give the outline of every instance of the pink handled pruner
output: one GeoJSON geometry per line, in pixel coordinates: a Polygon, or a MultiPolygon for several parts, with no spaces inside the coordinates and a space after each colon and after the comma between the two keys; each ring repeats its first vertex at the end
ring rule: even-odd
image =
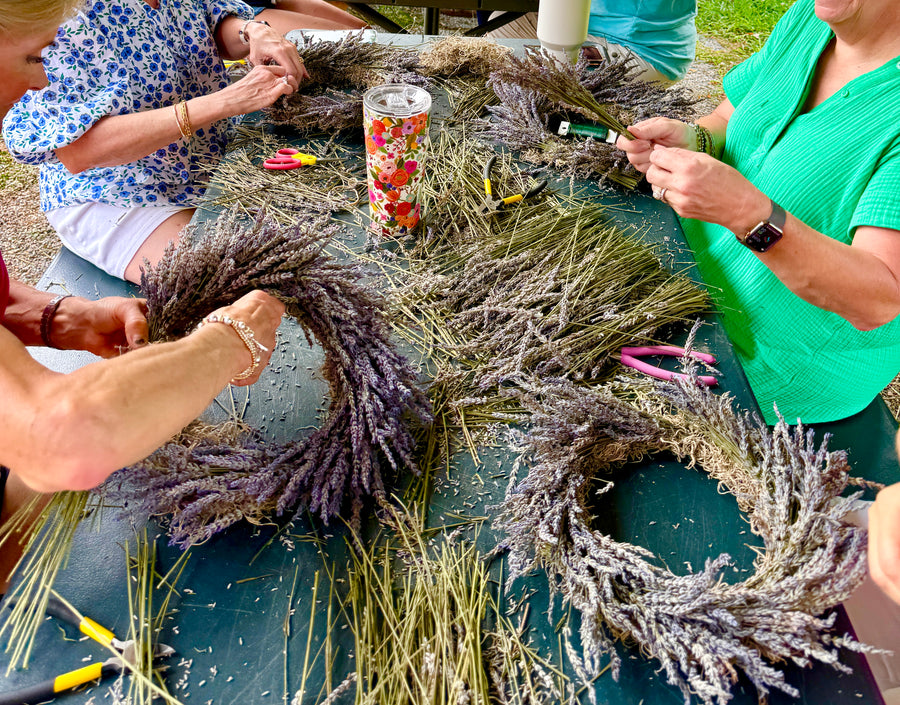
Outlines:
{"type": "MultiPolygon", "coordinates": [[[[686,353],[685,348],[663,345],[640,347],[625,347],[621,348],[620,363],[657,379],[668,380],[685,378],[686,375],[658,368],[640,360],[639,357],[662,355],[666,356],[683,357],[686,353]]],[[[689,354],[693,358],[711,365],[716,364],[716,358],[710,354],[691,350],[689,354]]],[[[718,382],[714,376],[699,376],[695,378],[704,386],[716,386],[718,382]]]]}

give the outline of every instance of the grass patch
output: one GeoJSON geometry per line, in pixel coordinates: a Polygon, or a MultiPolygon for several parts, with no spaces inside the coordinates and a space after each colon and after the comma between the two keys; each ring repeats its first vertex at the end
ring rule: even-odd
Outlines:
{"type": "Polygon", "coordinates": [[[696,24],[699,35],[716,40],[708,44],[701,41],[698,45],[697,58],[716,67],[721,75],[762,47],[774,26],[794,0],[699,0],[696,24]]]}

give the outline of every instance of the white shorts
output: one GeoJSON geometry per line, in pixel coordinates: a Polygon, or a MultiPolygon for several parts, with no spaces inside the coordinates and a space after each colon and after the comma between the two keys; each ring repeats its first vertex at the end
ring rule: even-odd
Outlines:
{"type": "Polygon", "coordinates": [[[124,278],[126,268],[150,234],[167,219],[185,208],[176,206],[122,207],[96,202],[91,202],[46,211],[47,219],[56,231],[60,239],[68,249],[115,277],[124,278]]]}

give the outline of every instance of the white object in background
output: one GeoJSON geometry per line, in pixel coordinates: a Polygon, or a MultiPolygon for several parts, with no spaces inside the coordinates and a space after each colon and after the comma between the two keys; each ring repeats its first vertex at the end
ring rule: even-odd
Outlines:
{"type": "Polygon", "coordinates": [[[590,0],[540,0],[537,27],[537,36],[544,50],[560,59],[574,63],[578,60],[581,47],[587,36],[590,8],[590,0]]]}

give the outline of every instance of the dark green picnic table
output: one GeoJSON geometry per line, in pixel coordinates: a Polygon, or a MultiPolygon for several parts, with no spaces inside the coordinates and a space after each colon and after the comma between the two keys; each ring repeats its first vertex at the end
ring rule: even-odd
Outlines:
{"type": "MultiPolygon", "coordinates": [[[[298,687],[306,651],[310,613],[316,614],[305,705],[320,703],[327,672],[319,649],[325,638],[326,568],[344,578],[350,557],[345,529],[299,516],[293,523],[256,527],[241,523],[193,549],[172,607],[177,609],[159,638],[177,649],[167,679],[173,694],[187,703],[271,703],[289,701],[298,687]],[[318,607],[311,602],[317,571],[320,579],[318,607]]],[[[701,472],[662,458],[626,467],[605,497],[603,526],[614,538],[645,546],[678,573],[727,551],[733,558],[738,579],[753,569],[752,536],[732,497],[725,495],[701,472]]],[[[296,324],[283,323],[273,363],[250,390],[244,419],[273,440],[283,440],[316,423],[318,409],[327,403],[325,382],[315,373],[322,361],[320,349],[309,347],[296,324]]],[[[98,525],[79,529],[70,563],[56,583],[57,590],[80,610],[121,634],[127,630],[126,568],[121,543],[134,537],[133,529],[110,510],[98,525]]],[[[482,448],[477,466],[467,451],[455,454],[451,466],[452,486],[443,470],[437,474],[429,511],[432,526],[455,522],[459,515],[486,515],[503,498],[513,457],[506,447],[482,448]]],[[[817,433],[832,432],[831,448],[848,448],[855,474],[886,484],[900,479],[892,441],[897,426],[880,399],[863,412],[843,421],[817,426],[817,433]]],[[[693,260],[672,210],[641,192],[625,193],[583,184],[589,197],[607,204],[616,223],[664,249],[663,261],[676,271],[690,265],[693,260]]],[[[842,659],[853,671],[846,675],[820,663],[806,670],[782,663],[788,682],[801,692],[799,701],[777,692],[768,696],[771,704],[845,705],[882,702],[863,656],[844,651],[842,659]]],[[[681,695],[634,646],[618,644],[624,662],[617,682],[607,672],[592,687],[599,705],[682,703],[681,695]]],[[[30,684],[82,665],[82,658],[105,659],[104,651],[90,643],[72,643],[50,622],[41,627],[31,669],[14,672],[0,684],[0,691],[30,684]]],[[[42,288],[92,297],[139,294],[135,287],[108,276],[64,248],[39,282],[42,288]]],[[[553,624],[547,617],[550,596],[545,575],[533,575],[510,586],[510,599],[528,605],[530,636],[543,655],[559,663],[556,622],[562,613],[557,600],[553,624]]],[[[722,389],[746,410],[756,408],[744,374],[714,313],[699,330],[697,347],[717,355],[722,389]]],[[[353,639],[345,619],[338,617],[331,631],[335,652],[330,668],[334,685],[354,670],[353,639]]],[[[90,355],[37,349],[34,356],[54,369],[69,371],[92,360],[90,355]]],[[[176,561],[180,549],[167,546],[163,529],[150,525],[157,534],[162,573],[176,561]]],[[[59,703],[107,702],[104,687],[59,697],[59,703]]],[[[756,704],[756,689],[742,678],[734,688],[734,705],[756,704]]],[[[233,398],[227,389],[207,413],[212,420],[222,419],[233,398]]],[[[477,540],[487,550],[495,540],[487,524],[477,540]]],[[[364,238],[361,228],[350,225],[346,237],[358,244],[364,238]]],[[[490,568],[496,578],[506,574],[500,558],[490,568]]],[[[839,607],[839,630],[849,628],[839,607]]],[[[352,702],[353,689],[337,702],[352,702]]],[[[238,403],[244,405],[243,390],[236,391],[238,403]]],[[[0,654],[0,668],[6,669],[7,657],[0,654]]],[[[441,129],[438,115],[432,129],[441,129]]]]}

